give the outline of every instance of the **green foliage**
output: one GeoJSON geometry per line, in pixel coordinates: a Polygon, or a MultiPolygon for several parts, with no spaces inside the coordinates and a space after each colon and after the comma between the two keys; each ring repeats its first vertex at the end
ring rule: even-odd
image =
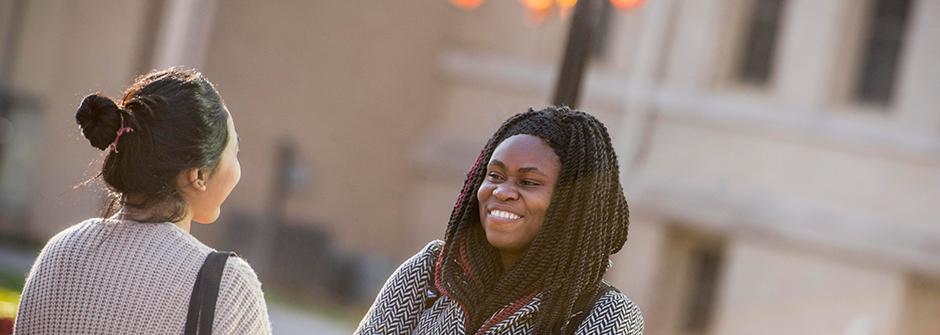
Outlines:
{"type": "Polygon", "coordinates": [[[6,318],[9,319],[15,318],[20,296],[20,291],[13,291],[1,288],[0,289],[0,319],[6,318]]]}

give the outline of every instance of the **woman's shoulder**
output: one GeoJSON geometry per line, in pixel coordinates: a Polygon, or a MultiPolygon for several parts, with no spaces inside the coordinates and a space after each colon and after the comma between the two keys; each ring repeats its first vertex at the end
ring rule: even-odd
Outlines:
{"type": "Polygon", "coordinates": [[[434,240],[427,244],[422,250],[420,254],[427,256],[431,256],[436,258],[439,254],[445,243],[444,241],[440,240],[434,240]]]}
{"type": "Polygon", "coordinates": [[[638,306],[622,293],[616,290],[611,290],[602,296],[595,304],[587,320],[585,320],[585,325],[591,329],[597,328],[608,329],[620,329],[624,330],[626,334],[642,334],[644,322],[642,315],[638,306]]]}
{"type": "Polygon", "coordinates": [[[229,258],[223,271],[223,283],[225,283],[225,278],[230,278],[232,282],[236,283],[240,285],[260,286],[260,281],[259,281],[256,273],[247,261],[238,256],[234,256],[229,258]]]}
{"type": "Polygon", "coordinates": [[[624,294],[616,290],[611,290],[602,296],[595,305],[595,310],[601,308],[614,309],[618,310],[639,316],[640,315],[640,311],[637,305],[633,302],[624,294]]]}
{"type": "Polygon", "coordinates": [[[260,282],[257,275],[248,262],[236,255],[227,259],[223,271],[218,293],[215,322],[213,326],[213,333],[236,334],[270,334],[271,330],[266,304],[260,282]]]}
{"type": "Polygon", "coordinates": [[[418,253],[403,263],[401,267],[403,268],[424,267],[433,266],[436,262],[441,250],[444,246],[444,242],[440,240],[434,240],[421,249],[418,253]]]}
{"type": "Polygon", "coordinates": [[[372,334],[411,333],[417,325],[417,321],[420,314],[426,307],[434,276],[434,268],[444,242],[440,241],[432,241],[424,247],[416,254],[401,264],[385,283],[370,310],[362,320],[355,334],[372,334]]]}
{"type": "Polygon", "coordinates": [[[168,266],[171,271],[164,272],[162,276],[168,278],[184,276],[193,280],[205,256],[213,250],[171,223],[140,223],[122,220],[93,218],[74,225],[59,232],[48,241],[34,264],[34,270],[57,268],[66,269],[71,273],[77,268],[86,271],[109,272],[124,278],[131,270],[168,266]],[[87,264],[97,264],[105,268],[91,269],[87,264]],[[117,254],[123,257],[111,257],[117,254]]]}
{"type": "Polygon", "coordinates": [[[51,254],[57,253],[60,249],[69,250],[90,245],[85,241],[95,239],[98,234],[96,232],[102,219],[91,218],[70,226],[55,234],[48,240],[43,248],[41,255],[49,256],[51,254]]]}
{"type": "Polygon", "coordinates": [[[416,254],[402,263],[389,279],[389,282],[399,282],[413,284],[417,281],[425,281],[433,276],[434,268],[441,250],[444,244],[444,241],[434,240],[424,247],[416,254]]]}
{"type": "Polygon", "coordinates": [[[55,235],[49,240],[47,244],[51,244],[53,242],[57,242],[77,238],[84,233],[91,229],[95,229],[102,219],[91,218],[70,226],[64,229],[55,235]]]}
{"type": "Polygon", "coordinates": [[[262,305],[264,300],[261,284],[256,273],[247,261],[237,256],[233,256],[228,259],[223,270],[222,279],[220,285],[219,299],[222,300],[230,299],[238,301],[247,298],[250,300],[258,302],[262,305]]]}
{"type": "MultiPolygon", "coordinates": [[[[207,254],[211,249],[171,222],[159,223],[143,223],[134,221],[109,218],[91,218],[66,228],[55,235],[48,241],[47,245],[75,242],[101,242],[114,243],[126,242],[143,239],[148,240],[157,239],[164,243],[172,241],[178,243],[190,245],[207,254]]],[[[101,243],[92,243],[97,246],[101,243]]]]}

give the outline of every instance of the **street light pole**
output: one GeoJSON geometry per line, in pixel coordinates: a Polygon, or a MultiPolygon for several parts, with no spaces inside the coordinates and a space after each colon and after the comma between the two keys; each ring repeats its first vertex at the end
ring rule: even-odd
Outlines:
{"type": "Polygon", "coordinates": [[[573,108],[577,106],[581,83],[591,55],[591,50],[599,24],[601,8],[604,0],[579,0],[575,6],[573,17],[565,49],[565,55],[556,84],[553,104],[557,106],[565,105],[573,108]]]}

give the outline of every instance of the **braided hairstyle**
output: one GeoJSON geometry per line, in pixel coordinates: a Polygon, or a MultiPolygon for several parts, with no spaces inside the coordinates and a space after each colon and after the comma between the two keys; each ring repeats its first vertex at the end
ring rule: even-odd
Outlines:
{"type": "Polygon", "coordinates": [[[93,147],[103,150],[109,149],[98,177],[102,177],[112,194],[112,200],[102,212],[107,218],[123,207],[146,209],[159,205],[167,210],[166,215],[156,215],[143,221],[152,222],[178,221],[185,216],[188,208],[178,188],[177,177],[182,171],[191,168],[209,167],[210,174],[218,164],[229,139],[228,128],[228,113],[220,96],[212,84],[196,71],[172,69],[156,71],[140,77],[126,92],[119,103],[97,92],[85,97],[75,115],[85,137],[93,147]]]}
{"type": "Polygon", "coordinates": [[[539,312],[535,323],[536,333],[545,334],[568,327],[567,321],[579,296],[594,294],[607,269],[610,255],[619,251],[627,239],[629,211],[619,178],[619,164],[608,133],[604,125],[591,115],[564,107],[549,107],[540,111],[529,110],[509,118],[489,140],[470,172],[450,218],[437,269],[437,284],[440,290],[463,305],[468,312],[467,331],[473,332],[494,322],[490,318],[504,307],[542,292],[539,312]],[[486,175],[486,167],[496,147],[509,137],[521,134],[533,135],[545,140],[561,161],[561,170],[543,224],[528,249],[509,269],[504,271],[500,262],[499,251],[487,241],[480,219],[479,202],[476,195],[486,175]]]}

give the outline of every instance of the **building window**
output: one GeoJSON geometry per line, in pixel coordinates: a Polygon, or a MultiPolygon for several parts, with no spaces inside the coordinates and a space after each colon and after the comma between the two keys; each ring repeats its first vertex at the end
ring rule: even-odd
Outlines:
{"type": "Polygon", "coordinates": [[[909,0],[874,0],[874,7],[870,22],[861,65],[859,78],[856,89],[857,99],[861,102],[885,106],[890,103],[893,93],[898,61],[911,5],[909,0]]]}
{"type": "Polygon", "coordinates": [[[706,333],[711,319],[718,281],[719,270],[722,264],[719,250],[715,248],[693,250],[691,257],[690,268],[691,277],[686,295],[685,310],[683,314],[684,319],[682,323],[685,333],[698,334],[706,333]]]}
{"type": "Polygon", "coordinates": [[[656,308],[659,312],[658,317],[649,324],[648,330],[654,333],[685,335],[704,335],[713,334],[712,326],[716,304],[720,295],[722,270],[725,266],[725,238],[714,233],[696,230],[686,227],[674,226],[670,232],[665,262],[671,266],[662,269],[656,308]]]}
{"type": "Polygon", "coordinates": [[[915,274],[908,280],[901,318],[897,334],[906,335],[931,335],[940,333],[940,318],[936,317],[940,314],[940,278],[926,276],[915,274]]]}
{"type": "Polygon", "coordinates": [[[756,0],[750,19],[745,26],[748,30],[740,66],[737,72],[738,81],[759,85],[763,85],[767,83],[772,73],[773,66],[773,59],[783,6],[783,0],[756,0]]]}

